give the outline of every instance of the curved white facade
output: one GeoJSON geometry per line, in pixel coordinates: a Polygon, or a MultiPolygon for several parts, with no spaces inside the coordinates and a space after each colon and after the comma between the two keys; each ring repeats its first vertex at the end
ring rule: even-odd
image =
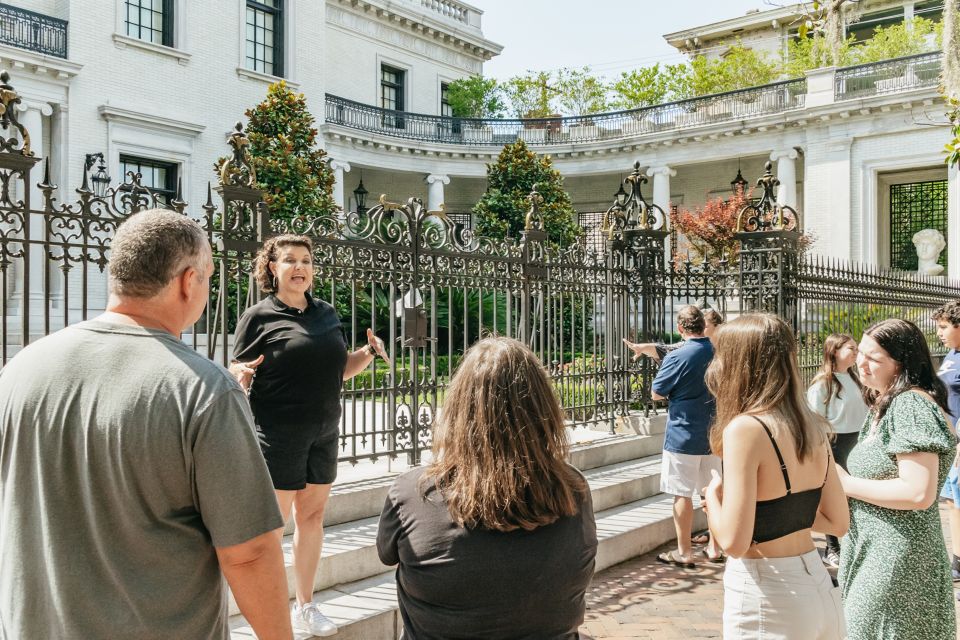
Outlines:
{"type": "MultiPolygon", "coordinates": [[[[691,207],[729,193],[738,165],[751,183],[770,159],[785,182],[780,198],[799,209],[822,254],[885,264],[890,186],[898,181],[949,179],[949,271],[960,277],[960,183],[955,168],[949,177],[940,152],[948,132],[934,84],[910,81],[909,71],[874,83],[875,95],[848,95],[832,68],[815,72],[786,107],[742,117],[731,116],[717,104],[690,105],[690,116],[651,126],[640,116],[604,136],[595,134],[604,124],[576,123],[562,136],[601,140],[544,144],[546,127],[520,127],[515,134],[555,160],[578,212],[598,212],[608,207],[621,176],[638,160],[652,178],[647,197],[663,206],[691,207]]],[[[176,168],[187,202],[203,202],[214,161],[225,153],[225,138],[245,109],[259,102],[276,77],[251,68],[247,56],[247,3],[243,0],[214,0],[204,3],[173,0],[168,46],[129,36],[126,0],[14,0],[11,4],[66,21],[68,44],[66,59],[0,41],[0,63],[24,98],[25,114],[44,157],[51,157],[54,182],[62,186],[60,200],[69,200],[81,179],[85,154],[103,152],[115,184],[121,177],[121,158],[154,161],[176,168]]],[[[482,35],[482,10],[455,0],[284,0],[279,55],[287,83],[305,93],[339,180],[336,196],[346,208],[361,177],[373,197],[386,192],[393,201],[415,196],[454,213],[468,213],[485,186],[486,167],[501,149],[480,131],[473,140],[462,130],[457,142],[433,142],[324,121],[327,94],[377,108],[384,105],[384,69],[393,74],[392,100],[408,113],[441,114],[443,84],[481,71],[483,63],[502,50],[482,35]]],[[[769,15],[742,20],[767,28],[769,15]]]]}

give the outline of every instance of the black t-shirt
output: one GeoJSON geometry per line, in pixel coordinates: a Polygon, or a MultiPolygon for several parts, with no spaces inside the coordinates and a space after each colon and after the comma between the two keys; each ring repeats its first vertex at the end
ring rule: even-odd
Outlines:
{"type": "Polygon", "coordinates": [[[425,468],[416,469],[399,477],[389,491],[379,523],[377,546],[380,559],[387,565],[398,564],[397,591],[405,638],[412,640],[460,640],[478,638],[490,640],[575,640],[585,612],[585,593],[593,576],[597,546],[596,529],[591,498],[588,491],[578,514],[530,531],[518,530],[510,532],[462,528],[453,522],[444,499],[431,487],[423,497],[419,483],[425,468]]]}
{"type": "Polygon", "coordinates": [[[287,306],[273,294],[247,310],[239,319],[235,334],[234,357],[242,362],[253,361],[263,353],[265,361],[257,368],[250,392],[250,402],[258,425],[283,424],[310,424],[321,430],[336,429],[339,423],[342,383],[347,357],[347,342],[339,319],[332,305],[306,294],[308,306],[303,310],[287,306]]]}

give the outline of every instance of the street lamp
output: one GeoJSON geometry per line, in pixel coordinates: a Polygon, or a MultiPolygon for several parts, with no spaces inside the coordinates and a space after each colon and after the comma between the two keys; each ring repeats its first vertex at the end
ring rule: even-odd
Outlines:
{"type": "Polygon", "coordinates": [[[623,186],[623,181],[622,178],[617,192],[614,194],[615,198],[615,203],[622,207],[626,204],[627,198],[627,194],[623,186]]]}
{"type": "Polygon", "coordinates": [[[92,188],[93,192],[96,197],[104,197],[111,181],[106,169],[104,156],[102,152],[90,154],[85,154],[84,170],[85,174],[89,173],[95,162],[99,159],[99,164],[95,173],[91,176],[92,188]]]}
{"type": "Polygon", "coordinates": [[[366,197],[369,193],[367,189],[365,189],[362,180],[362,172],[358,187],[353,192],[354,195],[358,213],[362,213],[365,209],[366,197]]]}
{"type": "Polygon", "coordinates": [[[738,171],[736,177],[730,183],[735,196],[739,193],[745,193],[749,183],[742,175],[740,164],[740,158],[738,158],[738,171]]]}

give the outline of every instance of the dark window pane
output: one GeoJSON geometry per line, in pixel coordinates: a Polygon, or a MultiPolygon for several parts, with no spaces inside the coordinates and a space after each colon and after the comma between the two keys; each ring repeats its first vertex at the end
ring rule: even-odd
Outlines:
{"type": "MultiPolygon", "coordinates": [[[[937,229],[947,238],[947,197],[948,191],[946,179],[922,182],[890,185],[890,264],[893,269],[909,271],[916,271],[918,267],[918,260],[912,236],[921,229],[937,229]]],[[[947,252],[943,251],[940,256],[938,263],[946,268],[947,252]]]]}

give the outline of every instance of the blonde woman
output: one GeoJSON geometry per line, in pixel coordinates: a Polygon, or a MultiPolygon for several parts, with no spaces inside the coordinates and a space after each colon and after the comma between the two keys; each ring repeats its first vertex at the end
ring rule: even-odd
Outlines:
{"type": "Polygon", "coordinates": [[[812,530],[842,537],[848,528],[849,512],[833,462],[828,441],[829,424],[808,408],[797,364],[797,350],[793,332],[781,318],[767,314],[745,315],[722,326],[714,337],[716,352],[707,374],[708,387],[717,401],[717,417],[711,433],[711,447],[723,459],[723,479],[717,474],[705,492],[710,531],[729,557],[724,576],[724,639],[839,640],[846,636],[840,597],[813,544],[812,530]]]}
{"type": "MultiPolygon", "coordinates": [[[[811,409],[829,421],[832,427],[831,448],[835,462],[845,469],[849,453],[856,444],[868,410],[862,395],[862,389],[856,369],[857,342],[848,334],[831,334],[824,340],[822,365],[807,392],[807,399],[811,409]]],[[[838,537],[827,535],[825,562],[834,568],[839,566],[840,543],[838,537]]]]}
{"type": "Polygon", "coordinates": [[[400,476],[389,491],[379,524],[377,547],[382,562],[397,565],[397,592],[405,637],[437,640],[529,638],[575,640],[585,612],[585,593],[593,573],[597,542],[590,490],[583,476],[566,462],[564,415],[545,369],[527,347],[510,338],[487,338],[469,349],[448,389],[433,444],[435,463],[400,476]]]}

